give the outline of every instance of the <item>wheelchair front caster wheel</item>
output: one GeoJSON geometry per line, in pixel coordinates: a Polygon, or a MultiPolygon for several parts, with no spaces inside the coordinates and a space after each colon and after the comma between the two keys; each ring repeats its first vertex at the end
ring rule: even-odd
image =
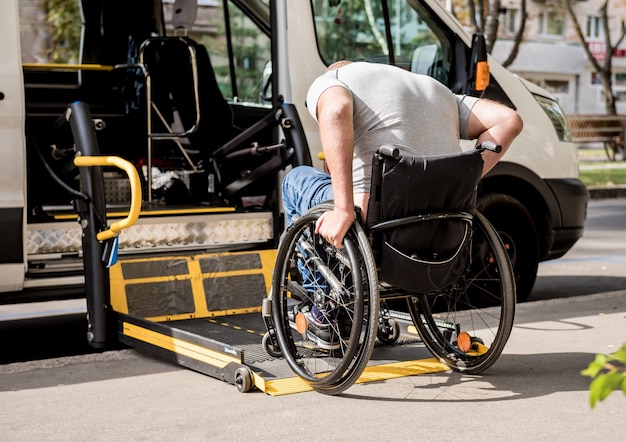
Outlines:
{"type": "Polygon", "coordinates": [[[264,334],[262,340],[262,344],[263,348],[270,357],[276,358],[280,358],[283,356],[281,350],[279,346],[273,344],[270,334],[270,331],[264,334]]]}
{"type": "Polygon", "coordinates": [[[399,323],[394,319],[387,319],[378,329],[377,334],[377,338],[385,345],[392,345],[396,343],[399,338],[401,333],[401,329],[399,323]]]}
{"type": "Polygon", "coordinates": [[[252,373],[249,368],[245,367],[241,367],[236,370],[234,379],[235,385],[238,391],[242,393],[249,392],[253,387],[253,378],[252,373]]]}

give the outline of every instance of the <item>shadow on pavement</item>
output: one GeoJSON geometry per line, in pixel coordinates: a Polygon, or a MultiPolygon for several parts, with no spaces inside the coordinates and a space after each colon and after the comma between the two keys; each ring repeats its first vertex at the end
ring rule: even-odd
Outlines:
{"type": "Polygon", "coordinates": [[[536,283],[530,296],[528,301],[534,301],[550,299],[571,297],[622,290],[626,289],[626,276],[592,276],[588,275],[580,276],[560,276],[538,276],[536,283]]]}
{"type": "MultiPolygon", "coordinates": [[[[503,354],[493,366],[482,375],[466,375],[455,372],[447,372],[411,377],[416,392],[400,397],[387,397],[383,395],[371,396],[355,393],[356,387],[338,397],[354,399],[396,402],[455,403],[514,401],[536,397],[540,397],[570,391],[583,392],[588,390],[590,379],[579,374],[594,359],[595,353],[556,353],[519,355],[511,354],[503,354]]],[[[396,389],[389,389],[393,394],[396,389]]],[[[378,389],[376,391],[381,392],[386,390],[378,389]]]]}

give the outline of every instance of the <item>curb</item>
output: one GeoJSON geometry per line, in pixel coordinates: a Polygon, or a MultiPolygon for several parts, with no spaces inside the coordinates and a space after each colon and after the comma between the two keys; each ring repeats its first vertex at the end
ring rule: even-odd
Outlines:
{"type": "Polygon", "coordinates": [[[590,199],[597,199],[620,198],[626,198],[626,186],[616,186],[614,187],[588,187],[590,199]]]}

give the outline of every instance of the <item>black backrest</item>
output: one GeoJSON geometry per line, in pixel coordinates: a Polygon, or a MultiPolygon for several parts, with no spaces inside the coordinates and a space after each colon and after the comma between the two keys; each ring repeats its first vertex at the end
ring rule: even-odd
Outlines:
{"type": "Polygon", "coordinates": [[[472,211],[475,203],[475,192],[482,173],[483,161],[479,151],[469,151],[464,153],[422,157],[402,156],[395,158],[375,153],[372,168],[372,180],[367,220],[368,227],[381,222],[413,215],[437,212],[472,211]]]}
{"type": "Polygon", "coordinates": [[[469,241],[472,217],[475,209],[477,186],[482,173],[483,161],[478,151],[457,154],[425,157],[402,156],[397,159],[379,154],[374,155],[371,191],[366,224],[372,235],[372,244],[381,268],[381,277],[391,283],[402,288],[423,293],[438,290],[455,280],[463,271],[467,254],[464,248],[469,241]]]}

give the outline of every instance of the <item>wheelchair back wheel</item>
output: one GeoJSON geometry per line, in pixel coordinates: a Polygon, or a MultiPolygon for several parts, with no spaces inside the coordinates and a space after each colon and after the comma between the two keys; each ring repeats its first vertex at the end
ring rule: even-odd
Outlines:
{"type": "Polygon", "coordinates": [[[272,285],[272,314],[278,343],[285,359],[295,373],[310,384],[317,391],[327,394],[338,394],[351,386],[362,373],[369,360],[375,343],[378,326],[379,302],[376,268],[367,237],[359,224],[355,222],[344,239],[344,248],[338,249],[329,244],[319,235],[315,234],[315,222],[323,212],[330,209],[332,205],[325,204],[314,208],[295,222],[283,235],[278,250],[272,285]]]}
{"type": "Polygon", "coordinates": [[[500,355],[509,337],[513,325],[516,299],[514,279],[511,265],[501,240],[487,219],[479,213],[475,214],[471,250],[471,264],[468,272],[450,288],[434,294],[417,295],[408,299],[408,306],[413,320],[425,345],[431,353],[456,371],[473,374],[479,373],[491,366],[500,355]]]}

